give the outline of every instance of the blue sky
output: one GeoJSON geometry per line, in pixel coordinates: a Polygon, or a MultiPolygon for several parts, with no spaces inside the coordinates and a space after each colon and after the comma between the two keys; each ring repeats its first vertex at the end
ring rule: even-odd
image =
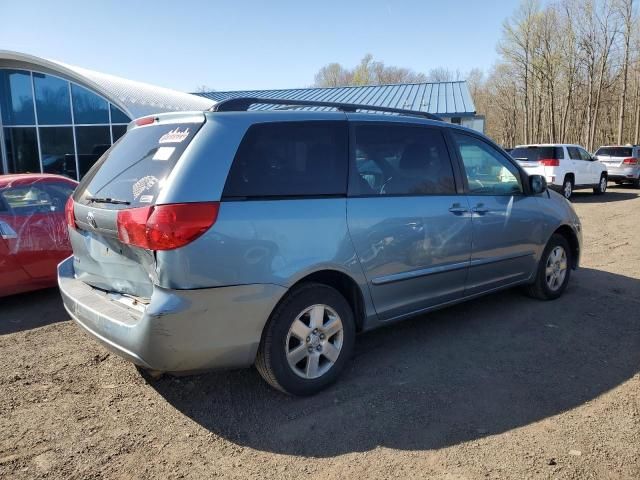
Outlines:
{"type": "Polygon", "coordinates": [[[438,66],[466,72],[475,67],[487,69],[497,60],[496,43],[500,37],[502,21],[517,9],[518,0],[483,1],[479,0],[351,1],[347,0],[297,1],[256,1],[122,0],[100,1],[0,0],[0,49],[16,50],[95,70],[185,91],[192,91],[202,84],[218,90],[301,87],[311,85],[318,68],[332,61],[353,67],[367,52],[386,63],[425,72],[438,66]]]}

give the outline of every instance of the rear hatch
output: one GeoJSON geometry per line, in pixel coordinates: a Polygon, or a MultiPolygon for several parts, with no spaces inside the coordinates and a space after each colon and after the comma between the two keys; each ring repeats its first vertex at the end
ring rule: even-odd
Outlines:
{"type": "Polygon", "coordinates": [[[559,146],[524,146],[522,147],[518,147],[511,151],[510,154],[520,165],[528,171],[541,167],[550,166],[557,166],[559,162],[564,156],[563,148],[559,146]]]}
{"type": "Polygon", "coordinates": [[[606,165],[608,170],[609,170],[625,166],[632,166],[637,164],[638,160],[633,158],[633,147],[601,147],[596,151],[595,155],[598,160],[606,165]]]}
{"type": "Polygon", "coordinates": [[[204,115],[169,114],[140,119],[130,126],[128,132],[101,157],[80,183],[73,197],[73,203],[67,204],[67,223],[71,225],[70,237],[74,255],[74,267],[77,278],[92,286],[110,292],[132,296],[141,299],[150,299],[156,278],[155,251],[123,240],[122,232],[118,233],[118,218],[127,215],[131,216],[154,208],[156,200],[162,189],[168,186],[169,176],[205,121],[204,115]]]}

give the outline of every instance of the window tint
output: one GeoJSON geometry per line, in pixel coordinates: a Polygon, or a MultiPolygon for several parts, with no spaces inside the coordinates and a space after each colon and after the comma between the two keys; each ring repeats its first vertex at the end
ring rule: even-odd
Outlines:
{"type": "Polygon", "coordinates": [[[126,133],[127,127],[126,125],[112,125],[111,129],[112,129],[113,142],[115,143],[116,141],[126,133]]]}
{"type": "Polygon", "coordinates": [[[38,121],[39,125],[50,125],[71,124],[71,111],[68,82],[59,78],[39,73],[33,73],[38,121]]]}
{"type": "Polygon", "coordinates": [[[629,147],[602,147],[597,150],[595,154],[596,155],[610,156],[617,157],[633,157],[633,148],[629,147]]]}
{"type": "Polygon", "coordinates": [[[351,176],[349,191],[351,195],[420,195],[455,194],[455,185],[451,163],[443,136],[439,129],[396,124],[358,125],[355,130],[356,145],[355,171],[351,176]]]}
{"type": "MultiPolygon", "coordinates": [[[[88,202],[87,196],[108,197],[129,202],[133,206],[147,205],[153,202],[179,159],[201,126],[196,123],[184,123],[180,124],[158,124],[132,129],[124,138],[105,153],[84,178],[77,189],[79,194],[74,198],[81,202],[88,202]]],[[[119,208],[115,205],[94,203],[95,207],[108,209],[119,208]]]]}
{"type": "Polygon", "coordinates": [[[109,119],[108,102],[92,92],[75,84],[71,84],[72,97],[73,101],[74,121],[77,124],[109,124],[109,119]]]}
{"type": "Polygon", "coordinates": [[[72,127],[44,127],[40,129],[40,141],[43,169],[44,173],[50,173],[64,175],[74,179],[76,178],[76,171],[75,152],[73,140],[73,132],[72,127]]]}
{"type": "Polygon", "coordinates": [[[275,197],[329,195],[344,195],[346,191],[347,167],[347,129],[346,122],[323,122],[297,122],[269,123],[253,125],[246,134],[239,147],[225,185],[223,197],[275,197]]]}
{"type": "Polygon", "coordinates": [[[582,160],[586,161],[590,161],[592,160],[592,156],[585,150],[581,148],[579,148],[578,151],[582,160]]]}
{"type": "Polygon", "coordinates": [[[567,147],[568,152],[570,159],[575,160],[581,160],[581,158],[579,150],[577,147],[567,147]]]}
{"type": "Polygon", "coordinates": [[[529,147],[522,147],[516,148],[509,152],[512,157],[517,160],[538,161],[545,159],[563,159],[564,155],[562,147],[540,146],[542,147],[534,146],[529,147]]]}
{"type": "Polygon", "coordinates": [[[2,122],[6,125],[35,125],[35,116],[33,106],[33,98],[30,72],[7,70],[0,70],[0,109],[2,112],[2,122]]]}
{"type": "Polygon", "coordinates": [[[523,192],[519,177],[518,169],[510,162],[496,149],[487,143],[475,137],[457,132],[452,132],[463,162],[469,186],[470,193],[476,195],[509,195],[518,194],[523,192]]]}
{"type": "Polygon", "coordinates": [[[6,150],[8,163],[8,173],[33,173],[40,172],[40,166],[37,139],[36,128],[5,128],[4,131],[6,150]]]}

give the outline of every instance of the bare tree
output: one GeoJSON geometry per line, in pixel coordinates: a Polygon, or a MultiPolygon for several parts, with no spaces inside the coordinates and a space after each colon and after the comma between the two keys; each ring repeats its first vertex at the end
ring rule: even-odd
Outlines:
{"type": "Polygon", "coordinates": [[[620,10],[624,25],[623,31],[624,41],[624,51],[622,81],[622,91],[620,97],[620,103],[618,121],[617,141],[620,145],[623,141],[626,97],[627,93],[629,58],[629,50],[633,24],[633,0],[619,0],[618,7],[620,10]]]}

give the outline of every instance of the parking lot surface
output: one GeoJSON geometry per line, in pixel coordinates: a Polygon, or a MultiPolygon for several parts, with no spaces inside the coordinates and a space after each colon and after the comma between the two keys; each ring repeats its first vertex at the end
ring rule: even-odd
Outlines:
{"type": "Polygon", "coordinates": [[[640,478],[640,198],[638,190],[614,187],[603,197],[578,192],[573,202],[585,228],[582,268],[575,272],[565,296],[552,303],[525,298],[518,289],[504,292],[358,336],[355,356],[337,385],[311,398],[289,398],[269,388],[254,370],[211,373],[192,377],[144,379],[134,366],[107,352],[69,320],[55,289],[0,300],[0,478],[403,478],[640,478]]]}

